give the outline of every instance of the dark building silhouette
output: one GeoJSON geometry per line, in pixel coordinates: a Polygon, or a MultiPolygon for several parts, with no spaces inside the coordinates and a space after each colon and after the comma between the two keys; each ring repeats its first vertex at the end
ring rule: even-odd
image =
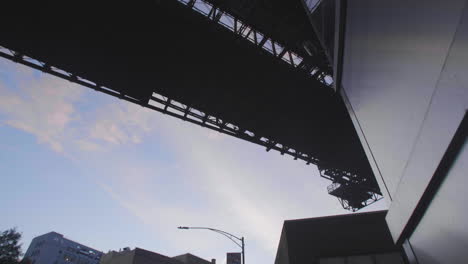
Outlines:
{"type": "Polygon", "coordinates": [[[214,264],[217,262],[213,259],[211,262],[198,257],[188,253],[186,254],[174,257],[170,257],[166,256],[150,251],[138,248],[131,250],[127,248],[122,251],[112,251],[108,253],[103,255],[100,264],[214,264]]]}
{"type": "Polygon", "coordinates": [[[385,221],[386,210],[376,212],[312,218],[285,221],[283,227],[275,261],[275,264],[297,264],[318,263],[343,264],[347,263],[374,264],[393,264],[404,263],[401,247],[396,246],[393,241],[385,221]]]}
{"type": "Polygon", "coordinates": [[[181,262],[185,264],[216,264],[216,260],[214,259],[211,260],[211,262],[196,256],[189,253],[187,253],[185,254],[173,257],[173,259],[179,260],[181,262]]]}
{"type": "Polygon", "coordinates": [[[241,260],[242,256],[240,252],[231,252],[226,254],[226,264],[241,264],[242,262],[241,260]]]}

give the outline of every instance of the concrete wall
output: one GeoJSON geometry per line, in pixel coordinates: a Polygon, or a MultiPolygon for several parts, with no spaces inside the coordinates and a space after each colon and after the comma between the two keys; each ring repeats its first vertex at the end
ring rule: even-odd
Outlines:
{"type": "MultiPolygon", "coordinates": [[[[348,2],[344,50],[342,94],[352,115],[353,121],[389,206],[389,210],[386,219],[395,242],[401,239],[405,229],[443,157],[468,108],[468,9],[466,0],[439,1],[435,0],[394,0],[390,1],[357,0],[348,2]]],[[[468,159],[464,150],[428,208],[409,240],[420,263],[462,263],[458,260],[468,258],[462,249],[468,245],[468,236],[464,223],[468,222],[467,196],[454,194],[464,193],[463,186],[468,186],[468,178],[460,176],[468,159]]]]}

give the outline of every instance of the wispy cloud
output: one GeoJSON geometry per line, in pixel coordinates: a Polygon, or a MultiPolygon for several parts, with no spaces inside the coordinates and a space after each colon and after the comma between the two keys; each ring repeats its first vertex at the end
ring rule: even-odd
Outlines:
{"type": "Polygon", "coordinates": [[[94,124],[92,125],[90,133],[91,138],[101,140],[105,142],[118,145],[121,144],[136,144],[141,143],[143,136],[154,129],[155,125],[151,121],[155,121],[154,114],[150,110],[128,103],[116,103],[111,105],[107,105],[97,110],[97,117],[94,124]]]}
{"type": "Polygon", "coordinates": [[[80,113],[83,109],[77,110],[77,105],[84,99],[82,95],[89,91],[85,88],[50,75],[40,73],[19,64],[13,64],[0,59],[0,117],[0,121],[5,124],[34,135],[39,142],[47,145],[59,153],[76,151],[76,149],[84,151],[99,151],[105,149],[107,143],[111,145],[132,144],[142,143],[142,137],[153,128],[151,122],[153,118],[149,110],[126,103],[115,101],[99,107],[85,114],[80,113]],[[66,150],[64,144],[68,145],[66,150]]]}
{"type": "Polygon", "coordinates": [[[0,111],[5,117],[3,121],[6,124],[36,136],[39,142],[49,145],[52,149],[58,152],[63,152],[63,146],[66,135],[64,133],[70,122],[79,117],[75,109],[74,104],[80,97],[81,93],[81,89],[72,84],[51,76],[41,74],[37,75],[33,70],[27,70],[22,66],[14,64],[7,64],[3,60],[0,65],[2,66],[0,88],[0,111]],[[7,78],[12,78],[6,74],[17,73],[22,78],[13,78],[10,85],[14,87],[14,90],[7,86],[7,78]]]}

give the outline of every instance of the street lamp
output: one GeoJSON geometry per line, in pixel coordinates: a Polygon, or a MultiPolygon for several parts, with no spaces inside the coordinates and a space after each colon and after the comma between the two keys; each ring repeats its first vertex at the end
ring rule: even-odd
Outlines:
{"type": "Polygon", "coordinates": [[[245,264],[245,248],[244,237],[242,237],[240,238],[227,232],[220,230],[212,228],[204,227],[193,227],[179,226],[178,229],[204,229],[219,233],[225,236],[235,243],[238,246],[242,249],[242,264],[245,264]],[[239,240],[240,242],[240,243],[238,242],[239,240]]]}

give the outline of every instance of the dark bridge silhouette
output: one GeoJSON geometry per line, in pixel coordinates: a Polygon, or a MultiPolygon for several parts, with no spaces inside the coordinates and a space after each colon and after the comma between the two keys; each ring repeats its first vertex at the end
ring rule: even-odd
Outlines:
{"type": "Polygon", "coordinates": [[[322,176],[333,181],[328,193],[338,197],[344,208],[355,211],[381,198],[381,193],[343,101],[331,87],[331,68],[299,0],[280,1],[160,0],[127,3],[97,1],[83,2],[12,1],[2,5],[0,37],[1,56],[96,90],[217,131],[249,141],[293,158],[317,165],[322,176]]]}

